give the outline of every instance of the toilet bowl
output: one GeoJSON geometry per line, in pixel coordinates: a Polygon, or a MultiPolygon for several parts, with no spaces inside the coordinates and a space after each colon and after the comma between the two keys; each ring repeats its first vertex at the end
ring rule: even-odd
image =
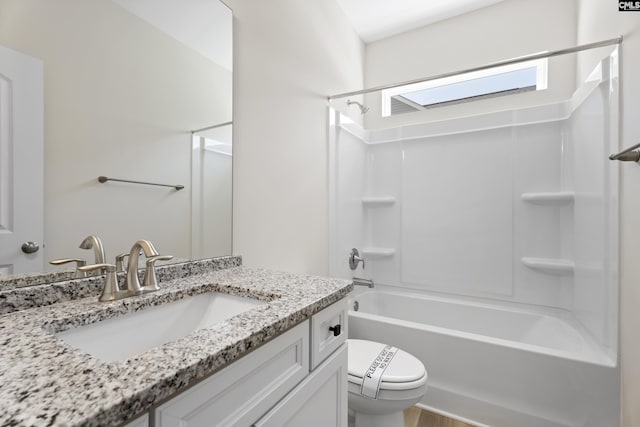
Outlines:
{"type": "Polygon", "coordinates": [[[427,373],[423,364],[414,356],[397,348],[380,343],[366,340],[348,339],[348,405],[355,415],[355,427],[404,427],[404,419],[403,410],[410,407],[422,399],[426,391],[427,385],[427,373]]]}

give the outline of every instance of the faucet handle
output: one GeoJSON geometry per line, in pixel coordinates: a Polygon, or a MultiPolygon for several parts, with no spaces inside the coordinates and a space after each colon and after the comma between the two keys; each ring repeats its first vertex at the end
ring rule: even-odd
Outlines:
{"type": "Polygon", "coordinates": [[[348,259],[350,268],[351,270],[355,270],[360,262],[362,262],[362,267],[364,270],[365,266],[365,260],[359,256],[359,251],[355,248],[353,248],[350,254],[348,259]]]}
{"type": "Polygon", "coordinates": [[[115,267],[116,265],[116,271],[119,272],[123,272],[125,271],[124,264],[124,258],[129,256],[131,254],[127,253],[119,253],[115,258],[116,262],[115,267]]]}
{"type": "Polygon", "coordinates": [[[77,263],[76,264],[76,271],[75,278],[83,278],[87,276],[85,271],[80,270],[80,267],[86,266],[86,261],[82,259],[76,258],[67,258],[63,259],[52,260],[48,262],[52,265],[61,265],[73,262],[77,263]]]}
{"type": "Polygon", "coordinates": [[[112,264],[95,264],[86,266],[78,267],[78,270],[85,272],[97,270],[105,271],[106,275],[102,293],[98,300],[102,302],[116,300],[123,297],[122,292],[119,288],[117,283],[116,266],[112,264]]]}
{"type": "Polygon", "coordinates": [[[86,265],[86,264],[85,260],[77,258],[64,258],[66,259],[61,259],[53,260],[49,261],[50,264],[55,265],[60,265],[72,262],[76,262],[78,266],[82,266],[86,265]]]}
{"type": "Polygon", "coordinates": [[[160,261],[165,261],[170,260],[174,257],[171,255],[156,255],[146,259],[146,268],[142,288],[144,292],[150,292],[155,291],[160,289],[158,285],[155,268],[155,262],[160,261]]]}
{"type": "Polygon", "coordinates": [[[82,266],[78,267],[78,270],[86,272],[91,271],[97,270],[99,269],[104,270],[107,272],[115,272],[115,265],[111,264],[99,263],[101,264],[95,264],[82,266]]]}

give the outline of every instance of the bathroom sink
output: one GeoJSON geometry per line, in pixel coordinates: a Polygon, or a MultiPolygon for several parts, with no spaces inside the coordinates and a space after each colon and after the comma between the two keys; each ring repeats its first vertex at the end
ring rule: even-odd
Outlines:
{"type": "Polygon", "coordinates": [[[111,362],[129,359],[147,350],[184,337],[194,331],[210,327],[227,319],[261,305],[265,302],[249,298],[216,292],[210,292],[138,311],[121,316],[57,333],[56,336],[71,346],[107,362],[111,362]]]}

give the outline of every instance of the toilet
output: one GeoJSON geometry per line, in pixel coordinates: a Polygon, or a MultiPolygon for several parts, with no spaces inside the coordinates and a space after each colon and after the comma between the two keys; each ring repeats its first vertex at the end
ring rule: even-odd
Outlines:
{"type": "Polygon", "coordinates": [[[421,400],[427,389],[427,372],[422,362],[412,355],[400,349],[377,342],[355,339],[348,339],[348,408],[355,413],[355,427],[404,427],[404,416],[403,411],[421,400]]]}

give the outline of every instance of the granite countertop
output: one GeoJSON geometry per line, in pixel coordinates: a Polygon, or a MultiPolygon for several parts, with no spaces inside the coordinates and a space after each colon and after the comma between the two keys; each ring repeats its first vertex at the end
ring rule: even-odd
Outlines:
{"type": "Polygon", "coordinates": [[[108,303],[100,303],[95,296],[17,311],[0,316],[0,426],[27,426],[116,425],[142,413],[194,382],[209,375],[345,296],[353,287],[348,281],[241,267],[234,267],[161,282],[161,291],[108,303]],[[107,363],[71,347],[55,337],[53,333],[209,291],[218,291],[255,298],[266,303],[209,328],[198,330],[183,338],[146,351],[129,360],[107,363]]]}

